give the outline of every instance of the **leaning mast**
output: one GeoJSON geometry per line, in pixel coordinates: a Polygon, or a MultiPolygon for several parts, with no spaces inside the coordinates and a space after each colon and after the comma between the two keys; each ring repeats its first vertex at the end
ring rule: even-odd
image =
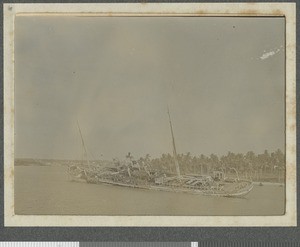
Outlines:
{"type": "Polygon", "coordinates": [[[77,120],[77,124],[81,139],[82,144],[84,149],[85,155],[87,161],[88,167],[90,164],[89,163],[88,154],[87,156],[87,151],[84,141],[80,127],[78,122],[77,120]]]}
{"type": "Polygon", "coordinates": [[[168,107],[168,111],[169,121],[170,127],[172,139],[173,151],[174,160],[176,169],[176,172],[178,177],[181,177],[179,165],[177,157],[176,147],[175,144],[175,140],[173,130],[170,114],[169,109],[168,107]]]}

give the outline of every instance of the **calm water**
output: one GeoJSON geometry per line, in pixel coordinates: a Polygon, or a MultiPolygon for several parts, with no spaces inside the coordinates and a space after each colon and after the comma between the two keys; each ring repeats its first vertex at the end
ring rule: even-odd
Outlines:
{"type": "Polygon", "coordinates": [[[165,192],[136,189],[107,185],[98,185],[82,183],[70,182],[66,171],[66,167],[56,166],[15,166],[15,214],[52,214],[85,215],[279,215],[284,214],[285,193],[284,188],[276,185],[255,186],[251,192],[244,198],[222,198],[179,193],[165,192]]]}

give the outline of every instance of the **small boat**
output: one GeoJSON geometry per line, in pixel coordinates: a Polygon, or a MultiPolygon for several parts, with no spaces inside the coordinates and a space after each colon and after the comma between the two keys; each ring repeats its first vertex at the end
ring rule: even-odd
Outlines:
{"type": "Polygon", "coordinates": [[[72,165],[68,167],[68,173],[70,177],[70,181],[77,182],[86,182],[87,180],[87,176],[86,169],[79,167],[81,166],[74,165],[72,165]]]}

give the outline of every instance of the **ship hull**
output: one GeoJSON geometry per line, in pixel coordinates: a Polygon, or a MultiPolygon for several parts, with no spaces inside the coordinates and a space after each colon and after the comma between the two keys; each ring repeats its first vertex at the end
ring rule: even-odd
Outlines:
{"type": "Polygon", "coordinates": [[[120,173],[118,172],[99,172],[91,171],[75,166],[69,168],[68,173],[71,181],[84,183],[97,184],[107,184],[117,186],[141,189],[160,191],[181,193],[185,193],[208,196],[221,197],[243,197],[249,193],[250,193],[253,188],[253,183],[248,180],[232,180],[214,181],[211,176],[191,175],[184,175],[180,177],[175,176],[163,177],[157,177],[157,180],[152,178],[156,182],[144,181],[142,182],[134,179],[129,176],[122,174],[123,181],[117,180],[116,176],[120,173]],[[108,176],[108,178],[102,177],[104,176],[108,176]]]}
{"type": "Polygon", "coordinates": [[[249,185],[240,190],[230,192],[230,191],[207,190],[196,189],[188,188],[173,187],[167,186],[149,185],[145,185],[131,184],[117,182],[109,180],[101,179],[94,180],[84,179],[76,177],[75,176],[72,180],[72,181],[79,182],[83,182],[93,184],[105,184],[115,186],[116,186],[139,189],[151,190],[168,192],[179,193],[187,193],[191,194],[208,196],[221,197],[243,197],[250,193],[253,188],[253,183],[249,181],[243,181],[249,183],[249,185]]]}

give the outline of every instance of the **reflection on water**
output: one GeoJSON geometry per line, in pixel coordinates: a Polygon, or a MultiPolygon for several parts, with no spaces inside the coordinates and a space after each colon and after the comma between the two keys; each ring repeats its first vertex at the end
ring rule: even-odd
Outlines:
{"type": "Polygon", "coordinates": [[[80,215],[191,215],[280,215],[284,214],[285,200],[285,189],[283,186],[275,185],[254,186],[253,190],[244,198],[230,198],[205,196],[190,194],[166,192],[127,188],[109,185],[100,185],[70,182],[66,172],[66,167],[56,166],[15,166],[15,214],[57,214],[80,215]]]}

